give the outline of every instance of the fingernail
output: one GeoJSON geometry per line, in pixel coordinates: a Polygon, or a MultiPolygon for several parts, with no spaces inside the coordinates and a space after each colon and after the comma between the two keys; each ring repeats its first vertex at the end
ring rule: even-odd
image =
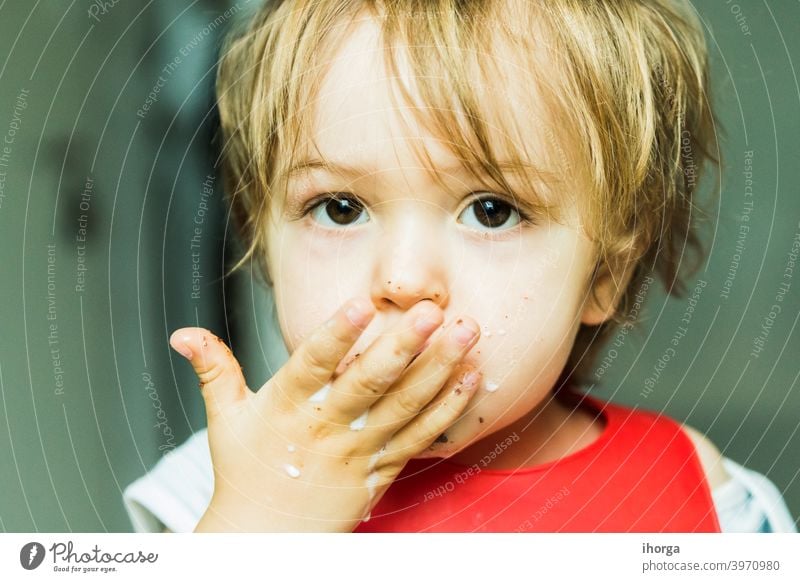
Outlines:
{"type": "Polygon", "coordinates": [[[452,333],[454,338],[463,345],[467,345],[477,333],[477,330],[468,326],[467,321],[459,320],[452,333]]]}
{"type": "Polygon", "coordinates": [[[189,348],[181,339],[176,339],[171,342],[173,349],[190,361],[193,357],[193,353],[189,348]]]}
{"type": "Polygon", "coordinates": [[[472,371],[466,374],[462,382],[466,387],[471,388],[476,386],[479,380],[480,376],[479,372],[475,371],[472,371]]]}
{"type": "Polygon", "coordinates": [[[473,370],[463,375],[453,391],[455,395],[460,395],[463,393],[473,393],[479,381],[480,377],[479,372],[473,370]]]}
{"type": "Polygon", "coordinates": [[[175,349],[176,353],[177,352],[185,358],[191,362],[192,360],[192,352],[186,344],[182,343],[177,343],[179,344],[171,346],[175,349]]]}
{"type": "Polygon", "coordinates": [[[428,315],[423,315],[418,318],[415,323],[415,330],[422,335],[426,335],[430,333],[438,327],[439,323],[428,315]]]}
{"type": "Polygon", "coordinates": [[[346,311],[346,316],[352,324],[358,327],[363,327],[367,322],[371,312],[369,307],[362,300],[358,299],[353,301],[352,301],[346,311]]]}

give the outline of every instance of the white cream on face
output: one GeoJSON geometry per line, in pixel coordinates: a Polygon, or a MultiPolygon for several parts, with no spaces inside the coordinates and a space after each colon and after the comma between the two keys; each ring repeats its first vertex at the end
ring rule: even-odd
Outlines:
{"type": "Polygon", "coordinates": [[[288,463],[283,466],[284,470],[290,477],[295,478],[299,477],[301,473],[299,469],[295,466],[288,463]]]}

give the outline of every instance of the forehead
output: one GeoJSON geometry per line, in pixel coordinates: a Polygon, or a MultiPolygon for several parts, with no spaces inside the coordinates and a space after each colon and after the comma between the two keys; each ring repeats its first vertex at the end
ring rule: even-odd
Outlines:
{"type": "MultiPolygon", "coordinates": [[[[436,168],[455,168],[461,159],[446,137],[440,137],[428,121],[434,109],[445,110],[456,119],[464,120],[463,108],[454,100],[458,90],[453,87],[450,103],[431,102],[421,96],[419,78],[426,72],[413,72],[406,50],[395,51],[396,70],[388,71],[380,22],[368,15],[362,15],[343,26],[342,37],[338,44],[320,59],[321,82],[318,90],[301,115],[310,115],[309,135],[301,136],[297,161],[316,157],[335,164],[355,165],[376,170],[392,167],[415,168],[432,164],[436,168]],[[411,97],[410,102],[398,92],[401,85],[411,97]]],[[[470,54],[477,66],[492,72],[488,75],[480,74],[478,67],[468,80],[470,98],[475,100],[477,113],[486,124],[489,140],[499,159],[518,159],[540,169],[562,174],[567,161],[561,139],[556,139],[551,117],[528,72],[532,55],[520,55],[520,49],[508,43],[496,42],[494,54],[470,54]]],[[[465,81],[453,79],[453,83],[465,81]]]]}
{"type": "MultiPolygon", "coordinates": [[[[316,100],[313,105],[311,129],[314,141],[320,152],[333,161],[359,160],[378,168],[400,164],[404,167],[415,162],[409,156],[409,150],[416,144],[427,149],[434,160],[444,163],[451,155],[442,142],[423,128],[406,104],[399,104],[392,98],[393,83],[384,65],[384,47],[381,40],[379,27],[372,18],[361,17],[331,57],[316,100]]],[[[396,80],[411,86],[410,71],[404,65],[400,73],[406,77],[396,80]]]]}

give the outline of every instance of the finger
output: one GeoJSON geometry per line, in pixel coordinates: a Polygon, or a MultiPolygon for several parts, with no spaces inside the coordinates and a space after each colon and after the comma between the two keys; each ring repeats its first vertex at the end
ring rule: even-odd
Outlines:
{"type": "Polygon", "coordinates": [[[200,382],[200,387],[205,403],[208,419],[218,414],[228,405],[238,402],[246,395],[247,387],[240,365],[223,341],[207,329],[195,327],[177,329],[170,337],[170,346],[189,360],[200,382]]]}
{"type": "Polygon", "coordinates": [[[382,457],[380,462],[393,466],[404,464],[410,459],[426,450],[437,438],[458,420],[476,391],[481,379],[480,371],[472,370],[463,377],[453,382],[421,413],[394,435],[386,445],[386,451],[382,457]]]}
{"type": "MultiPolygon", "coordinates": [[[[377,402],[372,407],[369,414],[369,425],[393,434],[413,419],[440,391],[442,387],[454,373],[466,354],[476,343],[480,334],[478,325],[470,319],[462,318],[449,328],[426,350],[411,365],[403,378],[396,384],[377,402]]],[[[467,371],[463,370],[461,376],[467,371]]]]}
{"type": "Polygon", "coordinates": [[[370,345],[364,353],[335,380],[337,391],[331,403],[337,414],[354,418],[360,415],[385,393],[403,374],[430,335],[440,326],[443,318],[441,309],[430,300],[424,300],[413,306],[394,327],[370,345]]]}
{"type": "Polygon", "coordinates": [[[320,401],[326,399],[326,393],[319,390],[328,384],[339,363],[356,342],[373,317],[374,311],[371,301],[355,298],[346,302],[327,322],[316,329],[293,353],[285,365],[278,370],[270,382],[274,384],[274,391],[293,401],[306,399],[318,393],[320,401]]]}

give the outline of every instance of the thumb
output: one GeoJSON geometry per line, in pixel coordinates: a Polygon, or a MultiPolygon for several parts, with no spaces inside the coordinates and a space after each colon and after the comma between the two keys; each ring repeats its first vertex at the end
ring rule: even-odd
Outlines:
{"type": "Polygon", "coordinates": [[[247,387],[239,363],[222,340],[207,329],[195,327],[177,329],[169,339],[171,347],[189,360],[200,382],[200,387],[205,403],[208,416],[222,412],[226,406],[238,402],[246,395],[247,387]]]}

